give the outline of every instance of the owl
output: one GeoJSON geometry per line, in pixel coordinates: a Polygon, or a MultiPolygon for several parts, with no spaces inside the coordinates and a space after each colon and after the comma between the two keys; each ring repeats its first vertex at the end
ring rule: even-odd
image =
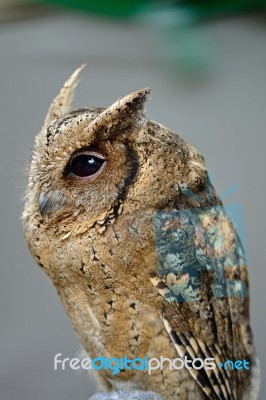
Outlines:
{"type": "Polygon", "coordinates": [[[82,345],[91,358],[102,356],[106,357],[149,358],[186,359],[194,363],[188,368],[172,368],[168,363],[151,372],[122,368],[116,376],[108,369],[97,371],[97,378],[104,391],[141,391],[154,392],[166,400],[248,400],[257,398],[258,367],[249,320],[248,278],[245,257],[238,235],[210,181],[203,157],[182,138],[159,123],[147,119],[143,110],[151,89],[145,88],[121,97],[108,108],[92,107],[71,111],[71,101],[81,67],[74,72],[54,99],[34,144],[22,219],[26,241],[35,260],[48,276],[55,287],[82,345]],[[213,358],[215,367],[209,370],[205,364],[199,368],[197,359],[213,358]],[[225,367],[227,360],[245,362],[248,368],[225,367]]]}

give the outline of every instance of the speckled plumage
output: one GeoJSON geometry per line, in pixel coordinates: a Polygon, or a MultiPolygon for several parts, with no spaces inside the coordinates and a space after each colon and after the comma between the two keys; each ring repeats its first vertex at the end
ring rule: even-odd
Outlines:
{"type": "Polygon", "coordinates": [[[51,105],[43,126],[36,138],[31,163],[23,219],[25,237],[33,256],[54,284],[84,348],[92,358],[102,355],[106,357],[163,357],[174,358],[187,354],[192,357],[213,355],[218,361],[224,359],[249,359],[252,364],[252,371],[214,372],[158,369],[149,376],[146,371],[122,371],[115,377],[109,370],[96,373],[100,382],[106,390],[136,389],[157,392],[163,399],[192,400],[214,399],[219,400],[255,399],[256,395],[251,376],[256,374],[257,368],[249,319],[248,279],[244,256],[235,230],[223,211],[221,202],[209,181],[203,158],[192,146],[160,124],[146,119],[144,115],[144,104],[151,90],[143,89],[132,93],[118,100],[109,108],[87,108],[71,112],[72,95],[80,68],[69,79],[51,105]],[[101,155],[107,163],[99,174],[89,179],[78,178],[69,172],[69,163],[74,156],[83,152],[101,155]],[[233,292],[234,287],[246,289],[244,295],[233,292]],[[215,244],[221,234],[226,238],[219,246],[215,244]],[[197,220],[195,227],[189,222],[192,214],[197,220]],[[163,236],[163,229],[168,230],[168,236],[163,236]],[[188,210],[202,210],[196,214],[188,210]],[[188,237],[183,244],[184,234],[188,237]]]}

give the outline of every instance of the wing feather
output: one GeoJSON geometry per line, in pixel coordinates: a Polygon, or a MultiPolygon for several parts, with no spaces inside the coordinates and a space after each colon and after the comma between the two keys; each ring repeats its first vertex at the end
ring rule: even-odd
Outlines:
{"type": "Polygon", "coordinates": [[[197,382],[209,399],[222,400],[238,400],[242,398],[247,383],[249,378],[244,371],[237,371],[233,368],[229,370],[225,364],[227,360],[251,359],[253,355],[252,339],[249,326],[248,310],[249,306],[248,291],[248,281],[244,253],[238,236],[231,221],[220,205],[203,209],[179,210],[175,212],[162,212],[155,222],[155,237],[157,233],[158,272],[151,275],[151,282],[163,298],[162,319],[165,327],[180,357],[188,357],[192,360],[196,358],[211,358],[215,360],[216,368],[212,370],[204,368],[197,370],[189,370],[190,374],[197,382]]]}

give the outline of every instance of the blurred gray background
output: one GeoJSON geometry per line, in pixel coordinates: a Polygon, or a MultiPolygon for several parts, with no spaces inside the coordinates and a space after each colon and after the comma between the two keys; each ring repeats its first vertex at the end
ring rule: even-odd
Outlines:
{"type": "Polygon", "coordinates": [[[266,22],[258,15],[239,16],[205,23],[187,36],[192,57],[176,47],[177,57],[172,61],[171,43],[158,21],[158,17],[133,21],[117,21],[73,12],[57,11],[29,19],[6,21],[0,24],[0,93],[1,155],[0,159],[1,199],[1,214],[0,343],[0,400],[85,400],[98,389],[85,372],[78,374],[73,370],[53,371],[54,354],[61,352],[66,357],[74,357],[80,348],[68,318],[53,288],[44,274],[34,263],[24,243],[20,219],[27,167],[34,138],[43,120],[49,103],[70,73],[83,62],[87,62],[87,68],[83,71],[75,102],[76,107],[90,105],[105,106],[128,92],[149,85],[153,91],[152,99],[147,106],[147,116],[159,121],[180,134],[198,149],[205,157],[215,185],[220,195],[236,182],[239,190],[225,199],[227,203],[238,202],[243,207],[251,286],[251,318],[258,354],[262,367],[262,387],[260,399],[266,399],[266,351],[265,282],[266,278],[265,259],[265,179],[266,65],[266,22]]]}

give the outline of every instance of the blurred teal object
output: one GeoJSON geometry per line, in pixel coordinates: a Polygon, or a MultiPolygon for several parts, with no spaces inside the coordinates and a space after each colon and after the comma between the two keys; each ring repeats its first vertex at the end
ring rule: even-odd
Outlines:
{"type": "Polygon", "coordinates": [[[170,68],[188,76],[198,78],[210,73],[216,66],[219,62],[220,55],[216,48],[216,44],[213,39],[204,33],[204,22],[214,18],[224,17],[229,14],[234,14],[252,11],[266,9],[266,0],[150,0],[101,0],[97,1],[87,0],[31,0],[39,3],[62,6],[115,19],[134,19],[151,28],[157,36],[156,42],[158,47],[158,54],[164,64],[169,64],[170,68]]]}
{"type": "Polygon", "coordinates": [[[153,0],[102,0],[98,1],[84,0],[39,0],[39,2],[51,4],[64,6],[70,8],[74,8],[92,13],[106,16],[115,17],[125,18],[132,17],[141,12],[145,8],[147,4],[153,3],[153,0]]]}
{"type": "Polygon", "coordinates": [[[262,8],[266,8],[266,0],[218,0],[214,1],[206,0],[177,0],[173,2],[177,5],[186,9],[199,18],[207,18],[223,16],[223,15],[241,12],[245,12],[254,10],[262,8]]]}
{"type": "Polygon", "coordinates": [[[198,19],[215,17],[238,12],[245,12],[262,8],[266,8],[266,0],[218,0],[214,1],[206,0],[176,0],[172,1],[146,0],[102,0],[98,1],[88,0],[39,0],[39,2],[64,6],[78,9],[105,16],[125,18],[132,17],[142,12],[146,11],[152,6],[161,8],[168,7],[178,8],[189,12],[198,19]]]}

